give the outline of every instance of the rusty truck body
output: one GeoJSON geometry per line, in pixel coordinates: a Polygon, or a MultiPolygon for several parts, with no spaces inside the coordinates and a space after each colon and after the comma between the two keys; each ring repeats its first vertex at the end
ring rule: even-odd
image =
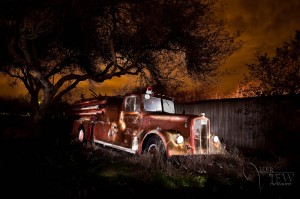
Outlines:
{"type": "Polygon", "coordinates": [[[133,94],[122,96],[103,97],[100,99],[89,100],[75,103],[73,111],[76,117],[73,122],[72,135],[80,142],[91,142],[102,145],[107,146],[130,153],[138,155],[145,153],[153,154],[159,152],[163,152],[165,156],[169,158],[173,156],[200,155],[218,154],[223,153],[224,149],[217,135],[213,135],[210,131],[210,121],[204,114],[198,115],[191,115],[175,112],[175,104],[174,99],[162,95],[154,94],[151,89],[147,89],[147,93],[133,94]]]}

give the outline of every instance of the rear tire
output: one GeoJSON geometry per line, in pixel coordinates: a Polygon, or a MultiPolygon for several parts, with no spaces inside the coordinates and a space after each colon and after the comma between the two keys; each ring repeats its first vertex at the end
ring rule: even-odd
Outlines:
{"type": "Polygon", "coordinates": [[[81,127],[78,132],[78,140],[81,144],[82,143],[85,141],[85,133],[83,129],[81,127]]]}

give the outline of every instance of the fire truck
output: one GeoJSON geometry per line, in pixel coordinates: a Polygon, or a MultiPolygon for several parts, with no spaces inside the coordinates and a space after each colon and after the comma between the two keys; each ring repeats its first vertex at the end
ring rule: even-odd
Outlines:
{"type": "Polygon", "coordinates": [[[150,86],[145,93],[129,94],[122,96],[108,96],[97,99],[89,100],[78,102],[73,105],[73,113],[75,117],[72,128],[72,136],[80,143],[88,142],[114,148],[119,150],[138,155],[145,154],[149,154],[153,155],[158,154],[162,155],[167,158],[179,156],[200,155],[220,154],[224,152],[224,148],[218,136],[210,133],[210,121],[203,112],[199,115],[192,115],[181,113],[176,113],[174,98],[154,93],[150,86]]]}

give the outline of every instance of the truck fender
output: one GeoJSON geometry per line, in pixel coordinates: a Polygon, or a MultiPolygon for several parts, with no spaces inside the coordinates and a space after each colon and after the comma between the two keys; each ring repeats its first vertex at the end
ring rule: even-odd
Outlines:
{"type": "Polygon", "coordinates": [[[160,130],[154,129],[156,130],[151,130],[145,134],[140,144],[140,146],[138,152],[139,155],[142,154],[142,153],[144,149],[145,145],[150,137],[155,135],[159,137],[163,142],[167,154],[165,155],[169,156],[169,154],[167,148],[167,143],[168,141],[166,140],[166,136],[164,136],[163,132],[160,130]]]}

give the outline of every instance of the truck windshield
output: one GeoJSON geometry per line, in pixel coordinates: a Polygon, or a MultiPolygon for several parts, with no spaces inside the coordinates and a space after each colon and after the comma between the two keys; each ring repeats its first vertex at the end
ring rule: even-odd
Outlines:
{"type": "Polygon", "coordinates": [[[175,113],[175,111],[174,102],[171,100],[155,97],[153,97],[151,96],[148,100],[145,96],[147,95],[143,95],[143,102],[145,111],[154,112],[160,112],[175,113]]]}

